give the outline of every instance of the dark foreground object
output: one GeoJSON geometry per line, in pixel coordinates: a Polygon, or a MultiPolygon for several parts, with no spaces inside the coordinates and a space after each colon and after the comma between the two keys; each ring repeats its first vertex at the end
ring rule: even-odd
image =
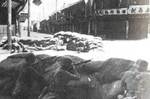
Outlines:
{"type": "Polygon", "coordinates": [[[150,99],[149,93],[150,91],[150,74],[147,70],[148,63],[143,60],[139,60],[136,62],[129,60],[116,58],[112,58],[105,61],[97,61],[85,60],[81,58],[74,56],[69,55],[63,56],[50,56],[43,54],[39,55],[35,55],[31,53],[25,53],[23,54],[18,54],[10,56],[6,59],[1,62],[0,65],[0,99],[15,99],[127,99],[127,97],[130,99],[150,99]]]}

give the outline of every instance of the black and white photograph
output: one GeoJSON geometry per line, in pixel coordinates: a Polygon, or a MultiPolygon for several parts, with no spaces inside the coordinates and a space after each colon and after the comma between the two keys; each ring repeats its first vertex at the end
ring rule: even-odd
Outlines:
{"type": "Polygon", "coordinates": [[[150,0],[0,0],[0,99],[150,99],[150,24],[150,0]]]}

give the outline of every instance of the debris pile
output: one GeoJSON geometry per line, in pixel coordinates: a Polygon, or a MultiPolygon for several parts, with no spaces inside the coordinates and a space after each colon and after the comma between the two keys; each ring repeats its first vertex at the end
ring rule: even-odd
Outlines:
{"type": "MultiPolygon", "coordinates": [[[[42,50],[69,50],[83,52],[87,52],[94,49],[102,50],[103,48],[102,39],[100,37],[96,37],[88,35],[81,34],[77,33],[69,32],[58,32],[51,37],[38,39],[39,38],[24,38],[12,37],[12,49],[16,49],[19,53],[19,50],[17,49],[23,48],[23,53],[25,48],[29,50],[37,50],[35,51],[42,50]]],[[[8,49],[8,41],[5,39],[0,45],[0,47],[3,47],[3,49],[8,49]]]]}
{"type": "MultiPolygon", "coordinates": [[[[29,38],[31,37],[26,38],[12,37],[12,46],[11,44],[12,49],[12,53],[17,52],[26,52],[30,50],[33,51],[31,50],[35,51],[44,50],[49,50],[53,49],[56,50],[56,41],[57,43],[56,39],[50,38],[41,38],[43,39],[35,38],[29,38]]],[[[1,47],[4,49],[8,50],[9,46],[8,45],[8,40],[5,38],[1,41],[0,46],[1,47]]]]}
{"type": "Polygon", "coordinates": [[[96,49],[102,50],[103,47],[102,40],[100,37],[95,37],[91,35],[79,34],[80,33],[70,32],[66,32],[60,31],[62,32],[59,32],[55,34],[54,33],[54,37],[57,37],[63,41],[63,44],[66,44],[67,48],[67,50],[79,51],[84,52],[88,52],[89,50],[96,49]]]}
{"type": "Polygon", "coordinates": [[[13,43],[10,45],[8,44],[8,40],[5,38],[4,37],[0,43],[0,47],[1,47],[6,50],[8,50],[10,47],[11,45],[11,53],[18,52],[18,53],[21,52],[27,52],[27,50],[22,42],[21,43],[18,37],[14,37],[13,35],[11,42],[13,43]]]}
{"type": "Polygon", "coordinates": [[[99,61],[85,60],[81,58],[74,56],[69,55],[63,56],[51,56],[43,54],[37,55],[32,54],[34,53],[25,53],[21,54],[17,54],[10,56],[6,59],[0,62],[0,96],[5,96],[10,97],[14,99],[148,99],[150,98],[149,94],[150,90],[150,74],[147,70],[148,63],[143,60],[139,60],[135,62],[130,60],[123,59],[117,58],[111,58],[107,60],[103,61],[99,61]],[[145,90],[142,89],[145,88],[145,90]]]}
{"type": "Polygon", "coordinates": [[[54,45],[56,45],[56,39],[52,38],[53,37],[50,37],[46,38],[40,38],[42,39],[36,38],[21,38],[20,41],[22,43],[27,46],[25,47],[30,50],[37,50],[35,51],[42,50],[51,50],[54,45]]]}

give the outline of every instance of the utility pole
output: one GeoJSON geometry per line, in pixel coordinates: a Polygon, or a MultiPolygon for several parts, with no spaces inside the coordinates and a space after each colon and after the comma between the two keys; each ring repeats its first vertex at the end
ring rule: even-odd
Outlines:
{"type": "Polygon", "coordinates": [[[12,21],[11,23],[12,19],[12,0],[8,0],[8,19],[7,32],[7,37],[9,49],[11,52],[12,43],[11,38],[12,32],[11,29],[12,31],[11,26],[12,21]]]}
{"type": "Polygon", "coordinates": [[[21,36],[21,29],[20,18],[20,14],[19,17],[17,21],[18,21],[18,32],[20,38],[21,36]]]}
{"type": "Polygon", "coordinates": [[[87,5],[89,0],[84,0],[85,4],[85,18],[87,21],[88,27],[88,31],[87,32],[89,33],[87,33],[89,36],[91,29],[90,31],[91,24],[90,23],[90,19],[88,19],[87,12],[87,5]]]}
{"type": "Polygon", "coordinates": [[[30,37],[30,0],[28,0],[28,37],[30,37]]]}
{"type": "Polygon", "coordinates": [[[56,21],[57,19],[57,0],[56,1],[56,21]]]}
{"type": "Polygon", "coordinates": [[[127,20],[125,21],[126,25],[126,41],[129,37],[128,38],[129,35],[129,21],[127,20]]]}
{"type": "Polygon", "coordinates": [[[91,20],[89,18],[88,25],[88,35],[90,35],[91,29],[91,20]]]}

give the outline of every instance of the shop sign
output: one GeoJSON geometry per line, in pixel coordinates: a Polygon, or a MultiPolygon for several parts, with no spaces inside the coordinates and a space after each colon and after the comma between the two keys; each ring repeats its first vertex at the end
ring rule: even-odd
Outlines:
{"type": "Polygon", "coordinates": [[[150,5],[131,5],[130,7],[129,5],[128,14],[150,14],[150,5]]]}
{"type": "Polygon", "coordinates": [[[21,13],[19,18],[20,22],[25,22],[25,21],[28,17],[28,13],[21,13]]]}
{"type": "Polygon", "coordinates": [[[126,15],[127,13],[127,8],[122,8],[118,9],[107,9],[99,10],[98,9],[97,14],[101,16],[106,15],[126,15]]]}
{"type": "Polygon", "coordinates": [[[130,6],[128,7],[130,8],[125,8],[111,9],[106,9],[98,10],[97,9],[96,14],[100,16],[107,15],[125,15],[130,14],[128,15],[132,14],[130,15],[135,14],[150,14],[150,5],[132,5],[130,6]]]}
{"type": "Polygon", "coordinates": [[[95,14],[99,16],[103,16],[103,14],[102,10],[97,10],[96,9],[95,14]]]}
{"type": "Polygon", "coordinates": [[[28,13],[20,13],[20,17],[24,17],[28,18],[28,13]]]}
{"type": "Polygon", "coordinates": [[[103,15],[126,15],[127,13],[127,8],[121,8],[119,9],[113,9],[103,10],[103,15]]]}

